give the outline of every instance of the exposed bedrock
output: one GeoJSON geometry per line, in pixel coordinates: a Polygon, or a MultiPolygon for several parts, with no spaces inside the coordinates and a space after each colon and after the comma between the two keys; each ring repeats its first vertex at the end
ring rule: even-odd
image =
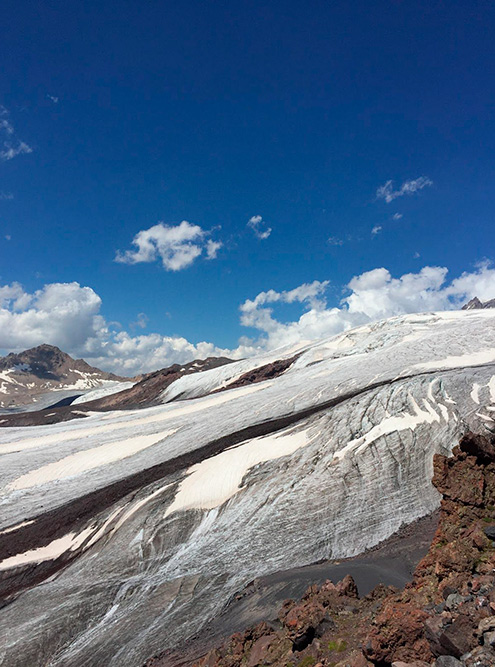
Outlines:
{"type": "MultiPolygon", "coordinates": [[[[491,426],[495,395],[495,316],[468,310],[459,320],[421,319],[365,328],[308,348],[285,374],[266,382],[145,410],[109,413],[69,424],[2,431],[0,444],[2,487],[0,526],[0,576],[7,603],[0,611],[0,664],[7,666],[44,665],[57,666],[140,665],[151,655],[186,641],[218,614],[233,595],[255,577],[325,559],[352,556],[382,541],[402,526],[438,508],[440,495],[431,485],[434,453],[447,454],[468,427],[478,430],[491,426]]],[[[213,391],[225,382],[235,381],[236,363],[180,380],[180,391],[213,391]]]]}

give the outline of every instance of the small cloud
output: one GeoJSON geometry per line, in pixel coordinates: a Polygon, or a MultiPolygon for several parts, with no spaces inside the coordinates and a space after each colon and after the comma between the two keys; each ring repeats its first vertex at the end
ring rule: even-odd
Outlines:
{"type": "Polygon", "coordinates": [[[47,98],[51,100],[54,104],[57,104],[59,101],[59,97],[53,96],[49,94],[47,94],[47,98]]]}
{"type": "Polygon", "coordinates": [[[12,193],[0,191],[0,200],[4,200],[2,201],[8,200],[12,200],[14,199],[14,195],[12,193]]]}
{"type": "Polygon", "coordinates": [[[419,252],[415,252],[413,256],[414,259],[417,259],[421,257],[420,253],[419,252]]]}
{"type": "Polygon", "coordinates": [[[4,142],[4,150],[0,152],[0,158],[5,161],[11,160],[18,155],[23,154],[28,154],[33,152],[30,146],[23,142],[19,142],[17,145],[13,146],[8,142],[4,142]]]}
{"type": "Polygon", "coordinates": [[[422,176],[414,180],[408,180],[403,183],[399,189],[395,190],[393,188],[393,181],[389,180],[382,186],[377,189],[376,196],[377,199],[384,199],[386,203],[390,203],[400,196],[411,195],[426,187],[432,186],[433,182],[427,177],[422,176]]]}
{"type": "Polygon", "coordinates": [[[210,239],[207,241],[206,248],[206,259],[211,260],[216,258],[219,248],[223,247],[223,243],[219,241],[214,241],[210,239]]]}
{"type": "Polygon", "coordinates": [[[10,236],[12,235],[8,234],[6,235],[5,236],[5,240],[10,241],[12,237],[10,236]]]}
{"type": "Polygon", "coordinates": [[[0,160],[7,161],[12,159],[18,155],[32,153],[32,148],[22,141],[16,138],[14,128],[9,119],[9,111],[4,107],[0,105],[0,133],[4,133],[3,150],[0,150],[0,160]]]}
{"type": "Polygon", "coordinates": [[[382,226],[378,225],[376,225],[372,228],[371,232],[372,236],[376,236],[378,234],[382,231],[382,226]]]}
{"type": "Polygon", "coordinates": [[[172,227],[161,222],[136,234],[132,242],[136,249],[128,250],[123,253],[118,251],[115,258],[116,262],[127,264],[148,263],[161,259],[163,267],[170,271],[179,271],[188,267],[205,251],[208,259],[214,259],[218,250],[218,242],[214,242],[206,238],[211,232],[203,230],[200,226],[191,224],[187,221],[183,221],[178,225],[172,227]],[[209,244],[214,243],[213,247],[209,244]]]}
{"type": "Polygon", "coordinates": [[[134,329],[138,327],[142,329],[145,329],[148,323],[149,319],[146,314],[141,312],[142,313],[138,313],[136,320],[130,324],[131,329],[134,329]]]}
{"type": "Polygon", "coordinates": [[[341,239],[337,237],[332,236],[327,239],[327,243],[330,245],[335,246],[342,246],[344,243],[345,242],[341,239]]]}
{"type": "Polygon", "coordinates": [[[400,220],[403,216],[404,215],[400,213],[396,213],[392,216],[393,220],[400,220]]]}
{"type": "Polygon", "coordinates": [[[266,223],[263,219],[261,215],[255,215],[250,218],[247,224],[247,226],[253,230],[258,239],[263,240],[267,239],[271,235],[272,230],[266,223]]]}

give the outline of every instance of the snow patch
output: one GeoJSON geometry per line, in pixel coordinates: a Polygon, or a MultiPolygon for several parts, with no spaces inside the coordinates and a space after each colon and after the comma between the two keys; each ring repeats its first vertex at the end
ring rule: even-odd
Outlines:
{"type": "Polygon", "coordinates": [[[440,422],[440,416],[424,398],[423,403],[426,409],[422,410],[418,405],[413,397],[409,394],[409,398],[413,409],[413,413],[403,413],[396,416],[386,418],[381,423],[376,425],[367,433],[363,436],[352,440],[343,448],[334,453],[334,459],[339,460],[343,459],[349,453],[354,450],[359,453],[379,438],[399,431],[408,430],[413,430],[421,424],[426,423],[440,422]]]}
{"type": "Polygon", "coordinates": [[[88,471],[131,456],[160,442],[165,438],[175,433],[177,429],[155,434],[139,436],[118,442],[113,442],[100,446],[78,452],[25,474],[10,483],[6,488],[11,491],[25,489],[78,475],[88,471]]]}
{"type": "Polygon", "coordinates": [[[469,366],[473,366],[491,363],[495,361],[495,349],[493,348],[486,349],[464,355],[452,356],[439,360],[435,360],[424,363],[414,365],[412,369],[419,371],[438,370],[454,368],[461,368],[469,366]]]}
{"type": "Polygon", "coordinates": [[[165,517],[180,510],[196,509],[212,509],[221,505],[237,493],[241,488],[242,481],[246,473],[256,465],[291,454],[309,443],[305,430],[282,435],[256,438],[236,447],[223,452],[189,468],[186,478],[180,483],[176,497],[165,513],[165,517]]]}

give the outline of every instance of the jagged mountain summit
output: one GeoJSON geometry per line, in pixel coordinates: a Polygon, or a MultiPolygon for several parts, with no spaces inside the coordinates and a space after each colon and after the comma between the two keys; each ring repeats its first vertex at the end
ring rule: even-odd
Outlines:
{"type": "MultiPolygon", "coordinates": [[[[106,385],[120,383],[126,379],[91,366],[82,359],[74,359],[70,356],[55,346],[44,344],[19,353],[12,353],[0,358],[0,408],[16,407],[32,403],[37,403],[40,397],[54,391],[69,390],[75,393],[106,385]]],[[[57,398],[50,398],[50,402],[55,402],[57,398]]]]}
{"type": "Polygon", "coordinates": [[[462,310],[484,309],[489,308],[495,308],[495,299],[492,299],[486,302],[481,302],[479,298],[475,296],[466,304],[462,308],[462,310]]]}
{"type": "Polygon", "coordinates": [[[176,379],[160,394],[162,404],[142,409],[112,411],[61,424],[3,429],[0,434],[0,481],[2,489],[0,531],[0,643],[3,666],[47,665],[51,667],[136,666],[167,648],[182,656],[190,639],[221,614],[230,600],[255,578],[329,559],[339,559],[359,554],[439,507],[440,495],[431,485],[434,453],[448,455],[465,431],[495,431],[495,309],[477,309],[401,316],[363,326],[328,339],[280,350],[176,379]],[[245,384],[258,368],[265,380],[245,384]]]}

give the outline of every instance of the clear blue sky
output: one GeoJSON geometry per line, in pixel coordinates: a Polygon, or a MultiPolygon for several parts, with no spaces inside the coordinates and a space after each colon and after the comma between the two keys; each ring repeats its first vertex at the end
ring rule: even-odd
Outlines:
{"type": "MultiPolygon", "coordinates": [[[[451,277],[470,270],[478,260],[494,257],[495,163],[495,6],[489,2],[390,1],[214,2],[140,0],[52,1],[3,0],[0,43],[0,103],[12,133],[4,126],[3,140],[16,150],[22,142],[31,149],[0,162],[0,285],[18,281],[30,293],[50,283],[75,281],[91,288],[102,298],[101,312],[108,322],[118,321],[126,331],[141,311],[149,318],[143,333],[178,334],[194,342],[205,340],[232,348],[241,334],[253,334],[239,325],[239,305],[264,290],[290,290],[311,281],[329,281],[327,303],[337,306],[351,277],[384,266],[395,278],[428,265],[446,266],[451,277]],[[224,244],[213,261],[200,258],[181,271],[166,271],[161,262],[115,263],[116,252],[130,250],[134,235],[161,222],[173,227],[185,219],[224,244]],[[378,188],[391,179],[393,190],[422,176],[432,183],[388,202],[375,196],[378,188]],[[273,231],[260,240],[246,222],[258,214],[273,231]]],[[[301,308],[287,303],[278,314],[281,320],[294,318],[301,308]]]]}

